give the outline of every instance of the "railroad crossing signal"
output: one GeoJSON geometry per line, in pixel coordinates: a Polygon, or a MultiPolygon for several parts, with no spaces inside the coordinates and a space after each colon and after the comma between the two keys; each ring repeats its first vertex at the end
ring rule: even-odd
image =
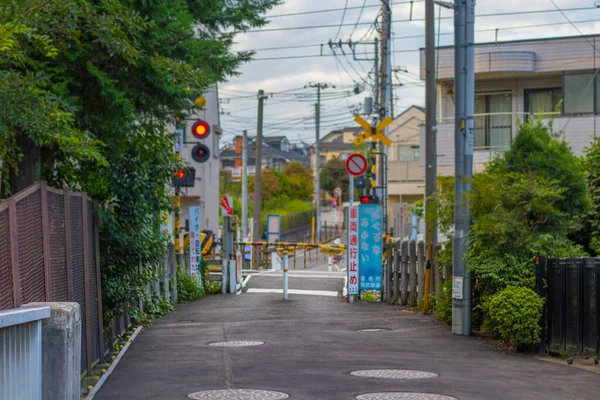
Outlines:
{"type": "Polygon", "coordinates": [[[363,127],[364,131],[361,135],[354,139],[355,144],[359,145],[365,141],[370,138],[374,141],[378,140],[385,144],[388,148],[392,143],[390,139],[385,136],[382,131],[393,122],[393,118],[388,117],[380,122],[376,127],[373,133],[373,127],[364,119],[358,115],[356,115],[354,121],[363,127]]]}

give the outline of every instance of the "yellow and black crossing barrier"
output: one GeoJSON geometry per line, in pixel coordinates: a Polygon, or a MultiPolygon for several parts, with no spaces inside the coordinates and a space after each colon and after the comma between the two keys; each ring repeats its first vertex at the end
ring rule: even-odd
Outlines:
{"type": "MultiPolygon", "coordinates": [[[[323,254],[323,262],[326,263],[328,256],[335,256],[343,254],[347,250],[347,246],[341,244],[337,245],[325,244],[300,243],[288,242],[265,242],[239,241],[233,244],[239,247],[246,247],[251,246],[253,250],[266,255],[266,259],[262,262],[268,267],[269,259],[268,254],[275,251],[293,257],[293,268],[296,268],[297,263],[298,249],[302,250],[304,269],[307,269],[307,263],[313,263],[312,252],[316,251],[315,262],[319,262],[319,253],[323,254]]],[[[243,253],[246,253],[245,248],[243,253]]]]}

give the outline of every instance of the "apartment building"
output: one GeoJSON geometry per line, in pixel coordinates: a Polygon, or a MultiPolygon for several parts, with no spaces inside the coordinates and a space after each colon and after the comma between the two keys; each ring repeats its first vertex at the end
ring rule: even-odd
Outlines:
{"type": "MultiPolygon", "coordinates": [[[[517,130],[518,122],[533,117],[540,117],[547,121],[553,118],[553,130],[563,131],[575,154],[580,155],[593,138],[596,131],[596,118],[600,110],[600,78],[597,74],[599,66],[595,48],[600,45],[600,35],[583,36],[475,44],[475,106],[474,171],[480,171],[495,154],[507,150],[517,130]]],[[[438,57],[437,102],[437,156],[438,174],[445,175],[454,175],[454,47],[439,47],[438,57]]],[[[425,80],[425,60],[424,49],[420,51],[420,77],[425,80]]],[[[424,155],[425,141],[425,130],[421,127],[420,146],[424,155]]],[[[424,167],[424,157],[419,163],[424,167]]]]}

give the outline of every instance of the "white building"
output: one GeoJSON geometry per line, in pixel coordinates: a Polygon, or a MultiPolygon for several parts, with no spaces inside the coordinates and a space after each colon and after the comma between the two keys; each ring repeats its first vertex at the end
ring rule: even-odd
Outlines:
{"type": "MultiPolygon", "coordinates": [[[[181,154],[181,158],[187,166],[195,169],[195,182],[193,187],[181,187],[181,238],[183,243],[184,235],[188,233],[185,229],[185,224],[189,217],[189,206],[201,206],[201,230],[209,230],[216,234],[219,230],[220,201],[219,166],[219,142],[222,131],[220,126],[218,94],[218,87],[215,85],[202,95],[206,100],[205,106],[183,122],[185,126],[185,141],[184,148],[181,154]],[[195,138],[191,132],[192,125],[199,119],[207,122],[210,127],[211,131],[207,138],[202,140],[195,138]],[[210,149],[210,156],[207,161],[200,163],[193,160],[192,153],[194,146],[199,143],[205,144],[210,149]]],[[[172,232],[175,226],[172,222],[172,232]]]]}
{"type": "MultiPolygon", "coordinates": [[[[479,172],[495,153],[507,149],[517,130],[517,122],[540,113],[544,117],[555,117],[553,126],[555,131],[562,130],[576,155],[581,155],[584,148],[588,146],[595,135],[597,115],[600,111],[600,76],[596,76],[599,66],[595,48],[600,45],[600,35],[475,44],[475,109],[474,170],[479,172]],[[561,99],[563,103],[558,113],[553,112],[561,99]]],[[[454,175],[454,47],[440,47],[438,55],[437,106],[438,131],[437,136],[437,163],[439,175],[454,175]]],[[[421,53],[421,79],[425,79],[425,56],[422,48],[421,53]]],[[[425,154],[425,132],[422,126],[420,138],[422,153],[425,154]]],[[[424,166],[424,156],[420,164],[424,166]]]]}

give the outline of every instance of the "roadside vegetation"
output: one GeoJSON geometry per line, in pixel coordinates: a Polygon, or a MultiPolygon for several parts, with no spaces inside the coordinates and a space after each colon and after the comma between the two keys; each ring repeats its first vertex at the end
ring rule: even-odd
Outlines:
{"type": "MultiPolygon", "coordinates": [[[[0,198],[4,198],[42,179],[55,187],[84,192],[106,206],[102,217],[101,246],[101,264],[106,327],[110,326],[113,316],[136,311],[130,302],[143,295],[148,278],[136,272],[139,266],[155,265],[166,251],[165,242],[160,235],[160,216],[171,210],[171,180],[177,164],[173,150],[174,140],[168,128],[188,115],[195,107],[192,100],[201,95],[212,85],[236,74],[239,67],[252,59],[254,53],[231,51],[236,33],[265,25],[264,13],[278,4],[280,0],[165,0],[161,1],[73,0],[50,1],[28,0],[5,0],[0,8],[0,103],[3,107],[0,119],[0,198]]],[[[155,315],[168,311],[169,306],[145,307],[155,315]]]]}
{"type": "MultiPolygon", "coordinates": [[[[535,256],[542,255],[553,257],[577,257],[598,254],[600,247],[597,239],[600,227],[600,141],[595,140],[583,158],[576,157],[564,140],[562,132],[554,132],[551,124],[544,124],[541,120],[532,119],[520,124],[509,150],[499,155],[481,172],[474,175],[472,182],[472,191],[468,198],[472,213],[472,223],[470,235],[470,250],[465,259],[472,275],[473,299],[473,328],[510,343],[521,351],[538,342],[540,332],[538,323],[544,301],[535,292],[535,256]]],[[[440,266],[452,274],[452,230],[454,214],[454,178],[440,178],[441,189],[437,199],[437,215],[440,231],[450,238],[439,256],[440,266]]],[[[442,291],[442,300],[433,305],[435,313],[446,322],[451,321],[451,285],[442,291]]]]}
{"type": "MultiPolygon", "coordinates": [[[[314,184],[310,168],[297,162],[291,162],[281,171],[274,168],[263,169],[261,177],[261,199],[262,203],[261,226],[265,226],[267,214],[278,214],[282,216],[297,213],[311,213],[313,209],[312,198],[314,184]]],[[[221,171],[221,193],[232,195],[234,215],[241,215],[242,204],[240,199],[241,195],[241,182],[233,181],[225,171],[221,171]]],[[[249,203],[248,210],[249,218],[253,215],[254,176],[250,176],[248,182],[249,203]]]]}

